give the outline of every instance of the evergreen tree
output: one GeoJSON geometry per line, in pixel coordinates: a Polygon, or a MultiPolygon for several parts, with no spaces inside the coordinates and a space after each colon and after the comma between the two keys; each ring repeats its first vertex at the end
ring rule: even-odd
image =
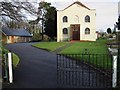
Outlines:
{"type": "Polygon", "coordinates": [[[46,16],[45,27],[45,34],[49,36],[51,38],[53,38],[57,36],[57,20],[56,19],[57,17],[56,12],[57,14],[56,9],[57,8],[51,7],[48,9],[47,10],[46,16]]]}
{"type": "Polygon", "coordinates": [[[111,28],[108,28],[107,31],[108,34],[111,34],[112,32],[111,28]]]}

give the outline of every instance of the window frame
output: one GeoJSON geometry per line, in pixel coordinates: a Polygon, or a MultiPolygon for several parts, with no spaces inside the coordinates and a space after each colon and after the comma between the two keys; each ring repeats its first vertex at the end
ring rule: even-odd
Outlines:
{"type": "Polygon", "coordinates": [[[63,23],[67,23],[68,21],[68,17],[67,16],[63,16],[63,23]]]}
{"type": "Polygon", "coordinates": [[[85,35],[89,35],[90,33],[90,28],[86,27],[88,28],[85,28],[85,35]]]}
{"type": "Polygon", "coordinates": [[[66,34],[64,35],[68,34],[68,29],[67,28],[63,28],[62,30],[63,34],[66,34]]]}
{"type": "Polygon", "coordinates": [[[85,17],[85,22],[89,22],[90,24],[90,17],[91,16],[87,15],[85,17]]]}

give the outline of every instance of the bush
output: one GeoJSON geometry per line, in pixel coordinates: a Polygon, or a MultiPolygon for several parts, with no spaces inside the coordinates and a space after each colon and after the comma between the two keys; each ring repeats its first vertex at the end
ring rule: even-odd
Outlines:
{"type": "Polygon", "coordinates": [[[49,38],[49,41],[57,41],[57,38],[55,37],[53,38],[49,38]]]}
{"type": "Polygon", "coordinates": [[[35,33],[32,38],[32,41],[38,41],[42,39],[42,38],[41,34],[37,33],[35,33]]]}
{"type": "Polygon", "coordinates": [[[109,35],[109,38],[113,38],[113,35],[109,35]]]}

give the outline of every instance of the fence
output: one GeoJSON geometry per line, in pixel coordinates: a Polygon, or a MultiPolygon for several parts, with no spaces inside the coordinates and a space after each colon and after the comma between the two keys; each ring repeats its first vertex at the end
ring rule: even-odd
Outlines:
{"type": "Polygon", "coordinates": [[[108,88],[112,87],[112,71],[113,73],[112,64],[113,62],[112,57],[111,55],[101,54],[57,54],[57,79],[58,87],[72,87],[77,88],[75,87],[85,88],[96,87],[108,88]]]}

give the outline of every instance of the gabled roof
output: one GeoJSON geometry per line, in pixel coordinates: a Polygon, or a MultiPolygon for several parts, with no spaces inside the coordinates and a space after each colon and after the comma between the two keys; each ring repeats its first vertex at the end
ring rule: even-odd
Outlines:
{"type": "Polygon", "coordinates": [[[64,9],[64,10],[70,7],[75,4],[77,4],[89,10],[91,9],[89,8],[80,2],[78,1],[77,1],[73,3],[64,9]]]}
{"type": "Polygon", "coordinates": [[[2,31],[5,35],[10,36],[24,36],[31,37],[32,36],[27,30],[22,28],[23,29],[13,29],[6,27],[2,27],[2,31]]]}

